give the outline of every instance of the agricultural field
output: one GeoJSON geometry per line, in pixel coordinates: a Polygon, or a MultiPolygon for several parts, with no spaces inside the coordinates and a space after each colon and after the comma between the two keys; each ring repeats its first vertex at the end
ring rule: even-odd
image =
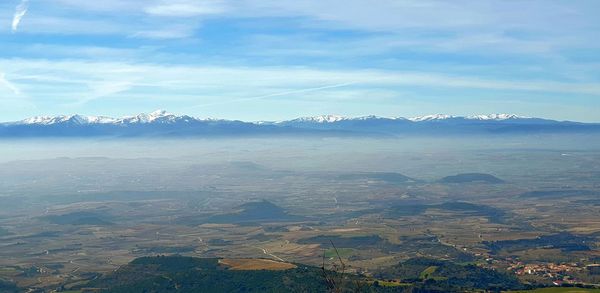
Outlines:
{"type": "MultiPolygon", "coordinates": [[[[550,286],[557,281],[568,284],[592,286],[600,282],[593,265],[600,263],[600,180],[600,153],[592,151],[561,150],[497,148],[472,151],[458,147],[448,150],[426,151],[416,148],[398,148],[397,141],[355,143],[342,140],[348,147],[345,153],[317,142],[314,153],[282,152],[261,143],[228,152],[187,150],[190,155],[177,158],[112,158],[108,157],[56,158],[0,163],[0,177],[3,193],[0,215],[0,278],[9,286],[34,289],[72,288],[114,271],[141,257],[164,255],[217,258],[232,270],[289,269],[303,265],[330,267],[342,260],[347,273],[364,275],[390,285],[427,281],[449,284],[464,277],[456,271],[476,273],[482,278],[497,279],[510,286],[518,283],[480,270],[496,270],[530,286],[550,286]],[[433,264],[409,270],[394,269],[398,264],[421,258],[448,261],[444,266],[433,264]],[[339,165],[323,166],[325,156],[337,161],[339,165]]],[[[486,288],[482,283],[468,279],[472,284],[486,288]]]]}
{"type": "Polygon", "coordinates": [[[267,259],[220,259],[219,263],[225,266],[229,269],[234,270],[284,270],[293,269],[297,267],[296,265],[289,263],[280,262],[267,259]]]}

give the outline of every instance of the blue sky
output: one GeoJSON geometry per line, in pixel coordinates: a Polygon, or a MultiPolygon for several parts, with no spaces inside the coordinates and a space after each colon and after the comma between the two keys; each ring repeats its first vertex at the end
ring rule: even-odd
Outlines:
{"type": "Polygon", "coordinates": [[[600,0],[467,1],[391,0],[366,1],[350,0],[111,0],[93,1],[71,0],[2,0],[0,6],[0,121],[10,121],[36,115],[74,114],[121,116],[161,109],[203,117],[249,120],[278,120],[319,114],[401,116],[414,116],[437,113],[460,115],[506,113],[566,120],[600,121],[600,0]]]}

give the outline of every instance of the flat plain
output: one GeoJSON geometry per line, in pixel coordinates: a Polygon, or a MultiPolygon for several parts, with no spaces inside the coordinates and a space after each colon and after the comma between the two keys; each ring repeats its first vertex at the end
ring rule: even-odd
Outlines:
{"type": "MultiPolygon", "coordinates": [[[[0,278],[26,289],[69,288],[111,272],[139,257],[157,255],[178,255],[222,258],[221,262],[235,269],[286,269],[301,264],[317,266],[336,263],[339,254],[350,271],[375,277],[402,261],[424,257],[489,268],[516,276],[525,283],[552,286],[555,282],[585,285],[600,284],[600,275],[594,265],[600,262],[600,150],[559,145],[550,147],[485,142],[459,143],[443,149],[435,147],[436,141],[370,140],[271,141],[257,139],[244,142],[221,141],[179,142],[192,144],[178,152],[162,153],[160,148],[132,141],[131,145],[91,150],[76,157],[64,157],[55,145],[54,157],[1,161],[0,166],[2,201],[0,208],[0,278]]],[[[421,273],[421,279],[436,278],[433,265],[421,273]]],[[[164,142],[172,150],[174,142],[164,142]]],[[[402,282],[402,277],[387,282],[402,282]]]]}

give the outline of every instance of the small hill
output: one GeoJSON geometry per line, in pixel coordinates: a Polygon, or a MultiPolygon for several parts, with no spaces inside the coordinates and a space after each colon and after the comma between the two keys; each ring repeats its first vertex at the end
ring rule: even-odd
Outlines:
{"type": "Polygon", "coordinates": [[[391,217],[406,217],[420,215],[431,209],[437,209],[449,212],[458,213],[468,216],[482,216],[488,218],[489,221],[495,223],[504,223],[507,219],[507,212],[492,206],[477,204],[466,202],[454,201],[456,202],[446,202],[438,204],[419,204],[417,203],[401,205],[392,205],[384,209],[384,215],[391,217]]]}
{"type": "Polygon", "coordinates": [[[498,184],[505,183],[505,181],[493,175],[484,173],[462,173],[457,175],[449,176],[445,177],[439,180],[439,182],[444,183],[477,183],[494,184],[498,184]]]}
{"type": "Polygon", "coordinates": [[[304,217],[289,214],[282,208],[268,201],[264,200],[263,201],[246,203],[238,207],[236,212],[212,216],[207,219],[206,222],[211,223],[218,223],[237,224],[252,223],[275,222],[303,221],[304,217]]]}
{"type": "Polygon", "coordinates": [[[41,217],[42,220],[49,222],[53,224],[64,225],[83,225],[104,226],[113,225],[113,223],[108,220],[108,216],[94,212],[84,211],[80,211],[59,215],[52,215],[41,217]]]}

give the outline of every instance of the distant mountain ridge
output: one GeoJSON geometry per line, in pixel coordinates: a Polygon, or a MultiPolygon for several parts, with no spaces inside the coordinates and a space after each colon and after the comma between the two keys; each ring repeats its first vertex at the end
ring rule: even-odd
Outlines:
{"type": "Polygon", "coordinates": [[[186,115],[176,115],[162,110],[150,113],[118,118],[99,116],[65,115],[57,116],[38,116],[14,122],[0,123],[0,138],[23,137],[79,137],[112,136],[130,137],[141,136],[217,136],[262,135],[318,135],[333,136],[382,135],[386,136],[409,135],[445,135],[523,133],[554,133],[585,132],[600,133],[600,124],[553,120],[520,116],[512,114],[498,114],[463,116],[455,116],[439,114],[408,118],[398,117],[389,118],[376,116],[366,116],[353,118],[335,115],[324,115],[281,121],[244,122],[236,120],[202,119],[186,115]]]}
{"type": "MultiPolygon", "coordinates": [[[[231,121],[233,120],[213,119],[209,118],[205,119],[198,118],[186,115],[176,115],[163,110],[158,110],[151,113],[143,113],[133,116],[127,116],[119,118],[104,116],[63,115],[55,116],[35,116],[20,121],[0,123],[7,125],[29,124],[48,125],[62,123],[91,124],[116,124],[139,123],[166,123],[200,121],[231,121]]],[[[344,121],[386,120],[402,120],[416,122],[459,119],[466,120],[494,120],[501,121],[508,120],[529,119],[546,120],[546,119],[526,117],[512,114],[495,114],[464,116],[456,116],[441,114],[427,115],[408,118],[402,117],[383,117],[371,115],[370,116],[350,117],[328,114],[330,115],[322,115],[296,118],[296,119],[280,121],[247,122],[247,123],[264,124],[316,123],[334,123],[344,121]]]]}
{"type": "Polygon", "coordinates": [[[120,118],[115,118],[103,116],[89,116],[73,115],[69,116],[65,115],[57,116],[37,116],[11,123],[9,124],[29,124],[48,125],[62,123],[87,124],[122,124],[145,123],[164,123],[187,122],[200,119],[185,115],[179,116],[169,113],[164,110],[158,110],[148,114],[143,113],[135,116],[128,116],[120,118]]]}

